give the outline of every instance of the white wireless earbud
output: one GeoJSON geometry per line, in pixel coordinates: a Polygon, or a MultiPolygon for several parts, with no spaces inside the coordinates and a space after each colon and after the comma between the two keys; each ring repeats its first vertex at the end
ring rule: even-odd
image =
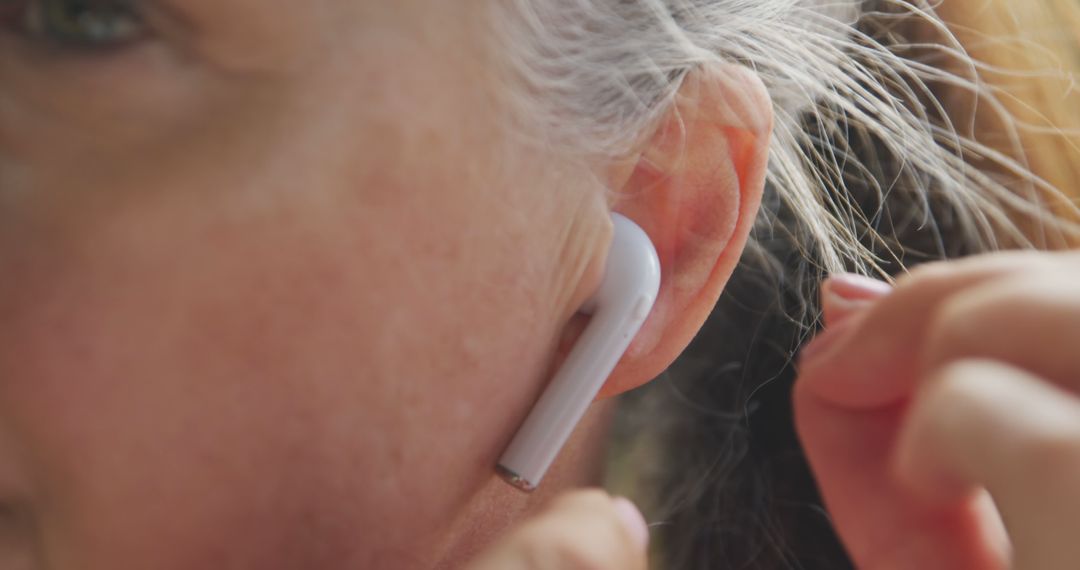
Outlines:
{"type": "Polygon", "coordinates": [[[535,489],[640,329],[654,305],[660,285],[661,271],[657,252],[647,234],[633,222],[619,214],[613,214],[614,235],[601,286],[580,311],[592,315],[591,321],[503,454],[498,465],[498,472],[512,485],[527,491],[535,489]]]}

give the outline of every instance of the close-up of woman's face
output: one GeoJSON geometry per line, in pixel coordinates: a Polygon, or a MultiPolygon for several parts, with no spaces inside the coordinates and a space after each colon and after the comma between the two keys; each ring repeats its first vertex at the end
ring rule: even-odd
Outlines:
{"type": "Polygon", "coordinates": [[[331,561],[345,568],[428,563],[447,539],[445,528],[481,489],[492,485],[494,461],[540,388],[561,330],[587,292],[590,269],[610,239],[603,193],[585,171],[557,167],[508,138],[496,92],[495,53],[483,30],[482,2],[313,0],[188,0],[120,1],[4,0],[0,5],[0,479],[0,568],[298,568],[331,561]]]}
{"type": "MultiPolygon", "coordinates": [[[[1066,247],[1080,231],[1071,180],[1075,81],[1063,71],[1043,76],[988,39],[1027,30],[1007,0],[657,0],[0,0],[0,570],[378,569],[609,568],[608,559],[575,551],[621,540],[616,555],[666,561],[665,569],[831,567],[820,560],[872,562],[950,551],[974,524],[904,486],[945,481],[936,464],[988,446],[959,443],[936,455],[921,444],[961,424],[937,421],[958,402],[984,403],[981,391],[943,392],[944,414],[929,406],[923,382],[957,359],[983,357],[993,326],[949,328],[1025,298],[1006,286],[980,298],[967,288],[1042,278],[1021,268],[1071,264],[1019,256],[954,264],[953,258],[1004,249],[1066,247]],[[551,523],[574,507],[594,524],[551,523]],[[933,260],[945,269],[906,273],[933,260]]],[[[1057,26],[1056,2],[1038,2],[1044,21],[1057,26]]],[[[1035,307],[1051,316],[1068,314],[1050,301],[1035,307]]],[[[1066,284],[1074,269],[1044,272],[1066,284]]]]}

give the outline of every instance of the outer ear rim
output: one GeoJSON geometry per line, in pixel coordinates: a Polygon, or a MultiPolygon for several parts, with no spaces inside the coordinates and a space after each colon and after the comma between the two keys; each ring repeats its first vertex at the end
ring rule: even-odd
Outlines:
{"type": "Polygon", "coordinates": [[[640,154],[642,164],[626,182],[631,187],[613,207],[639,220],[653,238],[661,254],[665,274],[657,306],[599,396],[602,400],[637,388],[660,376],[689,344],[708,318],[742,255],[758,214],[765,183],[773,125],[773,105],[767,88],[758,74],[747,68],[732,64],[705,66],[687,77],[666,118],[659,121],[652,139],[640,154]],[[712,227],[715,253],[708,260],[700,259],[696,285],[686,286],[683,261],[671,228],[693,218],[696,208],[721,214],[702,223],[712,227]],[[672,216],[670,211],[689,207],[690,216],[672,216]],[[651,181],[634,181],[635,176],[651,177],[651,181]],[[725,173],[734,183],[723,181],[725,173]],[[728,161],[718,169],[719,160],[728,161]],[[651,192],[639,190],[647,185],[651,192]]]}

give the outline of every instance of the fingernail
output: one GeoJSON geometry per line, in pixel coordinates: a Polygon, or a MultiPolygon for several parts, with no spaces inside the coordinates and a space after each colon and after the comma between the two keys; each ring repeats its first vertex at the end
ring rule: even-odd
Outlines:
{"type": "Polygon", "coordinates": [[[630,535],[642,550],[647,549],[650,537],[647,523],[644,517],[634,504],[629,500],[622,497],[614,498],[614,508],[620,520],[630,535]]]}
{"type": "Polygon", "coordinates": [[[890,294],[893,290],[892,286],[885,282],[854,274],[837,274],[828,278],[822,285],[822,306],[827,326],[836,326],[872,305],[878,300],[890,294]]]}

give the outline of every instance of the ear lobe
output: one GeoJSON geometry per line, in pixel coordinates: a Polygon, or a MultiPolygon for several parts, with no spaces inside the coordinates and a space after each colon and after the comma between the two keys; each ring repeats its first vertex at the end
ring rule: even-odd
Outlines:
{"type": "Polygon", "coordinates": [[[686,348],[710,313],[743,252],[759,208],[765,180],[772,123],[772,105],[765,86],[752,71],[738,66],[718,66],[699,69],[687,77],[669,113],[662,119],[627,180],[621,186],[614,208],[639,224],[657,247],[662,269],[661,288],[653,311],[601,392],[601,398],[631,390],[655,378],[686,348]]]}

